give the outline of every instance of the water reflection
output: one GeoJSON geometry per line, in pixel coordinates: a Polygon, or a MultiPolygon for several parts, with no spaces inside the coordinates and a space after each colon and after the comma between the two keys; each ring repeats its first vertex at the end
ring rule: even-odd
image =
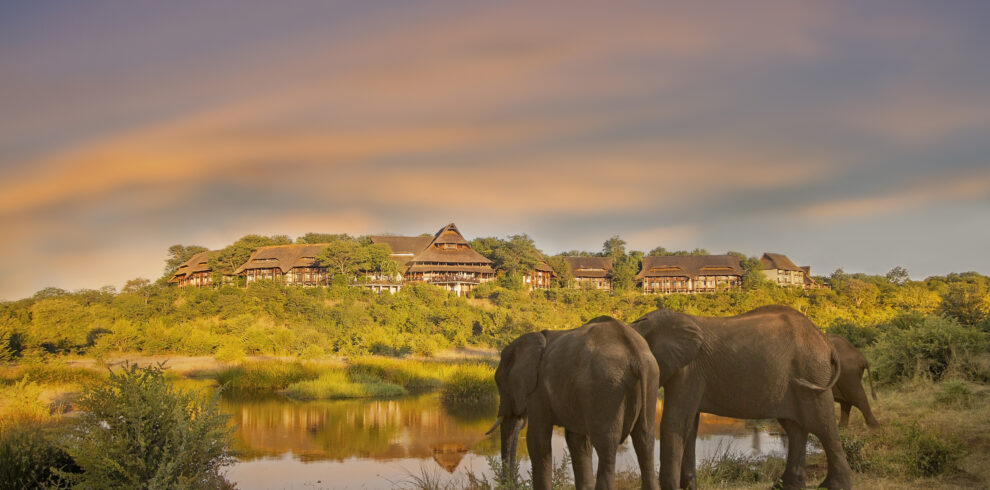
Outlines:
{"type": "MultiPolygon", "coordinates": [[[[422,471],[447,473],[461,478],[467,469],[481,475],[488,472],[485,456],[497,454],[497,433],[486,437],[484,433],[495,419],[497,404],[445,407],[435,394],[389,400],[319,401],[299,402],[279,397],[223,400],[222,406],[237,426],[235,446],[240,453],[239,461],[228,474],[241,488],[342,487],[385,488],[422,471]]],[[[730,446],[733,451],[751,454],[783,454],[784,450],[780,437],[740,420],[702,414],[697,449],[699,460],[714,455],[730,446]]],[[[635,456],[627,440],[620,452],[619,468],[635,467],[635,456]]],[[[554,433],[554,458],[561,458],[566,445],[561,433],[554,433]]],[[[520,456],[525,459],[522,468],[527,468],[525,444],[520,443],[520,456]]]]}

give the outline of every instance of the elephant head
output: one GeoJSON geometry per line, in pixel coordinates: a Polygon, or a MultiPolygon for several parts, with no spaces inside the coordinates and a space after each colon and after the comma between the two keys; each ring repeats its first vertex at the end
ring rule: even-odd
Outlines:
{"type": "Polygon", "coordinates": [[[501,423],[501,454],[503,465],[514,473],[515,469],[516,444],[527,415],[528,397],[536,390],[539,377],[539,365],[548,341],[546,332],[536,332],[522,335],[503,349],[500,361],[495,373],[495,378],[500,398],[497,421],[489,431],[489,434],[501,423]]]}
{"type": "Polygon", "coordinates": [[[703,342],[702,332],[696,322],[691,316],[677,313],[667,310],[660,309],[646,314],[630,324],[647,341],[660,369],[660,386],[664,385],[674,374],[678,370],[690,363],[698,354],[703,342]]]}

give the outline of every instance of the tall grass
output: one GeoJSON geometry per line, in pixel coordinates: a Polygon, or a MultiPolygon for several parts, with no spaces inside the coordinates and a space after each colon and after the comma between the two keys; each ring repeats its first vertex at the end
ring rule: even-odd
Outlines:
{"type": "Polygon", "coordinates": [[[323,372],[335,366],[307,362],[260,361],[256,362],[244,362],[238,365],[219,370],[214,375],[218,383],[233,392],[246,391],[271,391],[282,390],[293,384],[298,382],[317,379],[323,372]]]}
{"type": "Polygon", "coordinates": [[[773,483],[784,472],[785,462],[782,458],[773,456],[762,458],[738,453],[731,450],[731,445],[719,446],[712,457],[704,459],[697,467],[697,478],[699,487],[722,487],[727,485],[765,483],[773,483]]]}
{"type": "Polygon", "coordinates": [[[353,376],[342,370],[325,371],[316,379],[296,382],[288,386],[285,392],[290,397],[304,400],[379,397],[391,397],[405,395],[406,391],[400,386],[369,376],[353,376]]]}
{"type": "Polygon", "coordinates": [[[462,365],[448,377],[441,389],[442,399],[446,402],[475,402],[495,399],[499,395],[494,380],[494,369],[484,364],[474,364],[472,365],[462,365]]]}

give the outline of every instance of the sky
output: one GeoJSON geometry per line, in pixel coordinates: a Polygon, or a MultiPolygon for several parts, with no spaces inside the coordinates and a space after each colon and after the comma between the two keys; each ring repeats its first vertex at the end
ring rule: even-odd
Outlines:
{"type": "Polygon", "coordinates": [[[247,234],[368,233],[429,234],[454,221],[467,238],[527,233],[548,255],[572,249],[598,251],[608,237],[619,234],[635,250],[704,248],[713,253],[783,253],[820,275],[836,270],[880,274],[901,265],[916,279],[953,272],[990,270],[990,3],[968,1],[784,2],[647,2],[622,5],[573,2],[468,2],[66,1],[0,3],[0,301],[27,297],[43,287],[92,288],[161,276],[168,246],[178,244],[220,248],[247,234]]]}

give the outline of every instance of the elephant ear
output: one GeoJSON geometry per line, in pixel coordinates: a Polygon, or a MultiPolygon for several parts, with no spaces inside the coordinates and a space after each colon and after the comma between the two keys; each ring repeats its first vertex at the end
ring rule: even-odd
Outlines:
{"type": "Polygon", "coordinates": [[[658,311],[645,315],[631,324],[647,341],[660,369],[660,386],[664,385],[676,372],[695,359],[703,342],[701,330],[693,317],[686,315],[662,311],[658,311]]]}
{"type": "Polygon", "coordinates": [[[539,331],[521,336],[510,344],[503,353],[503,357],[496,373],[496,378],[500,386],[504,386],[502,396],[507,399],[502,400],[502,408],[508,412],[499,414],[503,416],[522,416],[526,414],[528,396],[536,389],[539,376],[539,365],[543,352],[547,345],[546,336],[539,331]]]}

